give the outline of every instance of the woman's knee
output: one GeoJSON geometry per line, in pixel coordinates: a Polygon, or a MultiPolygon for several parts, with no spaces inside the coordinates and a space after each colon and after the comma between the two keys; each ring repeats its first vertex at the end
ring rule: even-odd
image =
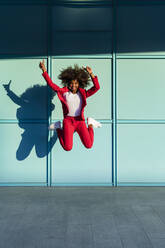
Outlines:
{"type": "Polygon", "coordinates": [[[87,149],[91,149],[93,145],[93,143],[87,143],[89,144],[85,144],[85,146],[87,149]]]}
{"type": "Polygon", "coordinates": [[[72,145],[66,145],[63,147],[65,151],[71,151],[72,149],[72,145]]]}

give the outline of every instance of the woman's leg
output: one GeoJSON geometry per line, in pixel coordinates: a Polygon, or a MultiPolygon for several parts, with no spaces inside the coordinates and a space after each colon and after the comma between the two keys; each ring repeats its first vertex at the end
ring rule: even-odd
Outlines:
{"type": "Polygon", "coordinates": [[[83,144],[86,148],[91,148],[93,146],[94,138],[94,133],[92,125],[88,126],[88,129],[85,122],[86,121],[78,121],[78,123],[76,127],[76,130],[79,135],[81,140],[83,144]]]}
{"type": "Polygon", "coordinates": [[[73,143],[73,139],[74,127],[71,120],[69,119],[64,118],[63,123],[63,129],[57,129],[57,134],[59,138],[59,140],[61,144],[64,149],[64,150],[69,151],[72,149],[73,143]]]}

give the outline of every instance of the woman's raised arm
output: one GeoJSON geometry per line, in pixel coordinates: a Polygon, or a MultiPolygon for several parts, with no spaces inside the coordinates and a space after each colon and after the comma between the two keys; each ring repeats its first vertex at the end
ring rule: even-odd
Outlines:
{"type": "Polygon", "coordinates": [[[42,62],[40,62],[39,66],[42,70],[43,71],[42,75],[45,79],[48,85],[55,91],[59,91],[61,88],[55,84],[53,82],[51,78],[50,78],[48,74],[44,63],[44,58],[42,62]]]}
{"type": "Polygon", "coordinates": [[[90,74],[92,81],[94,85],[94,86],[87,90],[86,91],[86,97],[88,97],[92,95],[97,92],[100,88],[100,87],[97,76],[94,76],[94,75],[91,68],[87,66],[86,69],[84,66],[83,68],[90,74]]]}

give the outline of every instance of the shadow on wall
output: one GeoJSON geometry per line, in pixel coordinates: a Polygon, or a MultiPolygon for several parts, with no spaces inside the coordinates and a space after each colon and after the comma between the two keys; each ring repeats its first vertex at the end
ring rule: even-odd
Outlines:
{"type": "MultiPolygon", "coordinates": [[[[56,131],[50,139],[47,146],[48,131],[47,122],[47,118],[48,118],[55,107],[55,105],[51,103],[50,112],[47,112],[47,106],[46,102],[48,90],[47,86],[35,85],[32,87],[28,88],[25,92],[20,95],[22,96],[17,96],[10,88],[11,81],[7,84],[3,85],[9,97],[15,104],[19,105],[16,115],[18,120],[18,124],[20,128],[24,129],[24,132],[21,134],[22,138],[16,153],[16,158],[19,160],[23,160],[27,158],[34,146],[37,156],[40,158],[46,156],[51,150],[57,139],[56,131]]],[[[56,93],[53,91],[51,91],[51,102],[56,93]]]]}
{"type": "Polygon", "coordinates": [[[0,41],[0,54],[5,56],[14,54],[18,57],[25,56],[69,55],[80,54],[108,54],[112,53],[114,46],[118,53],[149,52],[158,52],[165,51],[165,34],[164,30],[165,16],[165,0],[118,0],[114,2],[111,0],[97,0],[79,1],[69,1],[65,0],[59,1],[53,1],[49,6],[36,4],[30,5],[27,0],[21,0],[23,4],[13,3],[19,1],[12,1],[12,6],[2,4],[0,10],[0,28],[2,35],[0,41]],[[113,37],[116,38],[116,45],[113,44],[113,37]],[[113,8],[113,3],[117,3],[116,9],[113,8]],[[115,16],[115,22],[113,22],[113,16],[115,16]],[[48,15],[50,22],[48,24],[48,15]]]}

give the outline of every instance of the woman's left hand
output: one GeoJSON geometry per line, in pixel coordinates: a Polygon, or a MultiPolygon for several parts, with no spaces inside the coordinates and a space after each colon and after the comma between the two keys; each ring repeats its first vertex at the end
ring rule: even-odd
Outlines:
{"type": "Polygon", "coordinates": [[[85,67],[82,67],[90,74],[92,74],[92,69],[88,66],[87,65],[85,69],[85,67]]]}

